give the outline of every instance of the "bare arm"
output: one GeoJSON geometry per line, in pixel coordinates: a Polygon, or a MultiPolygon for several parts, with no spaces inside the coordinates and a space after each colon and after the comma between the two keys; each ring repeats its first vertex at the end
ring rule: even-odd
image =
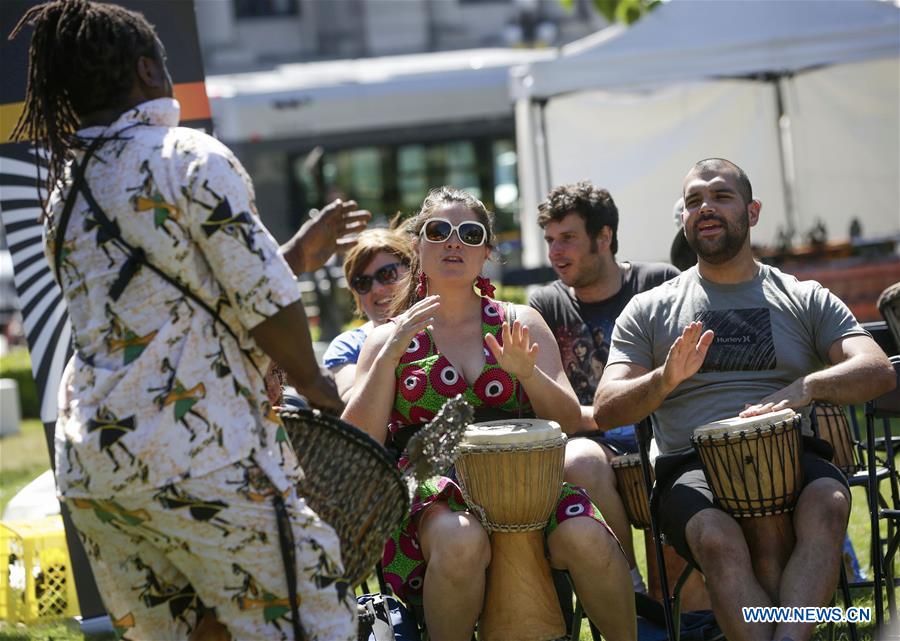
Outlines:
{"type": "Polygon", "coordinates": [[[354,425],[381,443],[385,443],[396,384],[395,370],[408,345],[417,332],[429,324],[440,303],[439,296],[430,296],[417,303],[390,322],[375,328],[366,340],[357,363],[354,390],[342,416],[344,420],[354,425]]]}
{"type": "Polygon", "coordinates": [[[250,330],[250,333],[261,349],[279,364],[285,371],[290,382],[298,388],[314,406],[335,413],[339,413],[343,405],[331,378],[326,372],[320,369],[316,361],[309,332],[307,318],[301,302],[297,301],[285,307],[250,330]]]}
{"type": "Polygon", "coordinates": [[[580,431],[598,431],[598,426],[593,415],[594,411],[592,406],[580,406],[581,419],[580,422],[580,431]]]}
{"type": "Polygon", "coordinates": [[[655,411],[667,396],[681,383],[699,370],[714,336],[712,330],[702,331],[702,322],[693,322],[685,328],[680,337],[672,344],[664,364],[653,370],[631,363],[613,363],[605,368],[594,398],[594,418],[600,430],[604,430],[623,425],[636,423],[655,411]]]}
{"type": "Polygon", "coordinates": [[[352,394],[356,373],[357,365],[354,363],[345,363],[328,369],[334,378],[338,393],[344,403],[348,402],[352,394]]]}
{"type": "Polygon", "coordinates": [[[310,218],[300,228],[291,239],[278,249],[292,270],[296,274],[314,271],[323,266],[330,256],[339,250],[343,251],[352,247],[355,241],[352,235],[363,230],[371,218],[371,213],[365,210],[358,210],[356,202],[351,200],[344,202],[339,199],[330,203],[320,211],[314,210],[310,212],[310,218]]]}
{"type": "Polygon", "coordinates": [[[487,343],[501,367],[518,378],[529,398],[536,415],[540,418],[557,421],[566,433],[579,432],[581,420],[580,408],[575,394],[564,372],[554,337],[539,313],[529,307],[518,305],[516,310],[518,317],[511,330],[505,322],[503,328],[503,347],[490,335],[485,336],[487,343]]]}
{"type": "Polygon", "coordinates": [[[821,401],[836,404],[849,404],[865,402],[892,390],[896,385],[896,376],[889,360],[877,344],[868,336],[856,335],[837,340],[829,347],[829,358],[834,365],[799,378],[788,386],[762,399],[742,412],[740,416],[751,416],[788,408],[794,409],[802,407],[814,401],[821,401]]]}

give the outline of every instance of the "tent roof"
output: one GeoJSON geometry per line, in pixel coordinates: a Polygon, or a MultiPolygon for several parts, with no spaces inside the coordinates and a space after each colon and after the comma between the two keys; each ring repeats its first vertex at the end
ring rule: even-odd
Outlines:
{"type": "Polygon", "coordinates": [[[534,63],[519,76],[526,95],[539,98],[586,89],[598,89],[645,85],[660,85],[711,78],[788,72],[826,65],[900,55],[900,9],[894,3],[880,0],[755,0],[727,1],[673,0],[655,9],[630,28],[612,27],[564,47],[560,56],[554,60],[534,63]]]}

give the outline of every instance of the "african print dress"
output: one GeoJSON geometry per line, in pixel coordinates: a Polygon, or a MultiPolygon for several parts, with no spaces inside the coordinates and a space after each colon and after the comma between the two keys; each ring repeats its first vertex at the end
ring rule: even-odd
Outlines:
{"type": "MultiPolygon", "coordinates": [[[[468,384],[448,359],[439,352],[430,333],[424,329],[414,337],[396,369],[396,392],[389,430],[389,441],[403,441],[402,433],[432,419],[447,400],[461,394],[477,410],[495,410],[498,418],[505,414],[512,416],[522,416],[533,416],[530,402],[515,377],[503,371],[484,342],[485,364],[483,371],[472,385],[468,384]]],[[[454,512],[467,509],[459,486],[448,477],[435,477],[418,487],[410,513],[386,544],[382,560],[385,578],[398,596],[413,604],[421,604],[426,562],[420,550],[416,522],[413,517],[437,501],[446,501],[454,512]]],[[[583,489],[564,483],[561,488],[557,508],[545,530],[545,536],[553,532],[560,523],[570,518],[585,516],[604,522],[599,510],[593,505],[583,489]]],[[[482,335],[491,334],[502,344],[501,326],[505,316],[504,304],[488,298],[482,298],[482,335]]],[[[400,466],[404,467],[406,462],[401,457],[400,466]]]]}

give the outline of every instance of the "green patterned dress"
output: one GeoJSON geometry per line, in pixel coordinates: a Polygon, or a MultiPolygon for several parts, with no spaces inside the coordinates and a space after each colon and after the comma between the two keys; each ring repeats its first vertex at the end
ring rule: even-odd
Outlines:
{"type": "MultiPolygon", "coordinates": [[[[388,445],[399,434],[431,420],[447,400],[461,394],[477,410],[493,410],[501,417],[504,413],[513,416],[523,415],[534,416],[526,394],[514,376],[502,370],[484,342],[485,364],[483,371],[472,385],[468,384],[448,359],[439,352],[429,331],[423,330],[414,337],[396,369],[396,392],[389,430],[388,445]]],[[[459,486],[448,477],[435,477],[418,488],[410,513],[386,544],[382,560],[385,578],[398,596],[413,604],[421,604],[426,563],[420,549],[416,521],[413,517],[437,501],[446,501],[453,511],[464,511],[466,507],[459,486]]],[[[592,503],[583,489],[564,483],[561,488],[557,507],[545,529],[545,536],[553,532],[560,523],[570,518],[588,517],[605,524],[599,511],[592,503]]],[[[491,334],[502,344],[501,327],[505,316],[503,303],[484,297],[482,307],[482,335],[491,334]]],[[[406,462],[401,456],[400,467],[404,467],[406,462]]]]}

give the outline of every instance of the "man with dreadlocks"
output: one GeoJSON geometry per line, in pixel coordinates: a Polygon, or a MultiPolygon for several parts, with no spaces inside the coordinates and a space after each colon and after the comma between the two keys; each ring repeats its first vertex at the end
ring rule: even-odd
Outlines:
{"type": "Polygon", "coordinates": [[[71,319],[75,356],[64,376],[56,438],[58,488],[84,541],[103,600],[121,637],[139,639],[199,638],[202,613],[212,610],[235,638],[355,639],[355,604],[340,580],[325,585],[309,572],[324,557],[340,570],[339,538],[313,513],[294,489],[301,473],[292,452],[282,452],[276,439],[279,422],[266,396],[263,374],[272,356],[315,405],[336,410],[340,402],[332,382],[320,372],[313,356],[307,322],[288,261],[298,270],[312,265],[323,246],[345,231],[343,221],[355,204],[333,204],[311,236],[295,238],[282,252],[257,217],[251,182],[234,155],[216,140],[198,131],[178,127],[179,113],[160,40],[143,16],[114,5],[78,0],[55,0],[28,10],[11,35],[32,24],[27,100],[14,137],[34,140],[50,153],[49,198],[45,205],[45,251],[66,298],[71,319]],[[60,269],[64,246],[67,269],[60,269]]]}

